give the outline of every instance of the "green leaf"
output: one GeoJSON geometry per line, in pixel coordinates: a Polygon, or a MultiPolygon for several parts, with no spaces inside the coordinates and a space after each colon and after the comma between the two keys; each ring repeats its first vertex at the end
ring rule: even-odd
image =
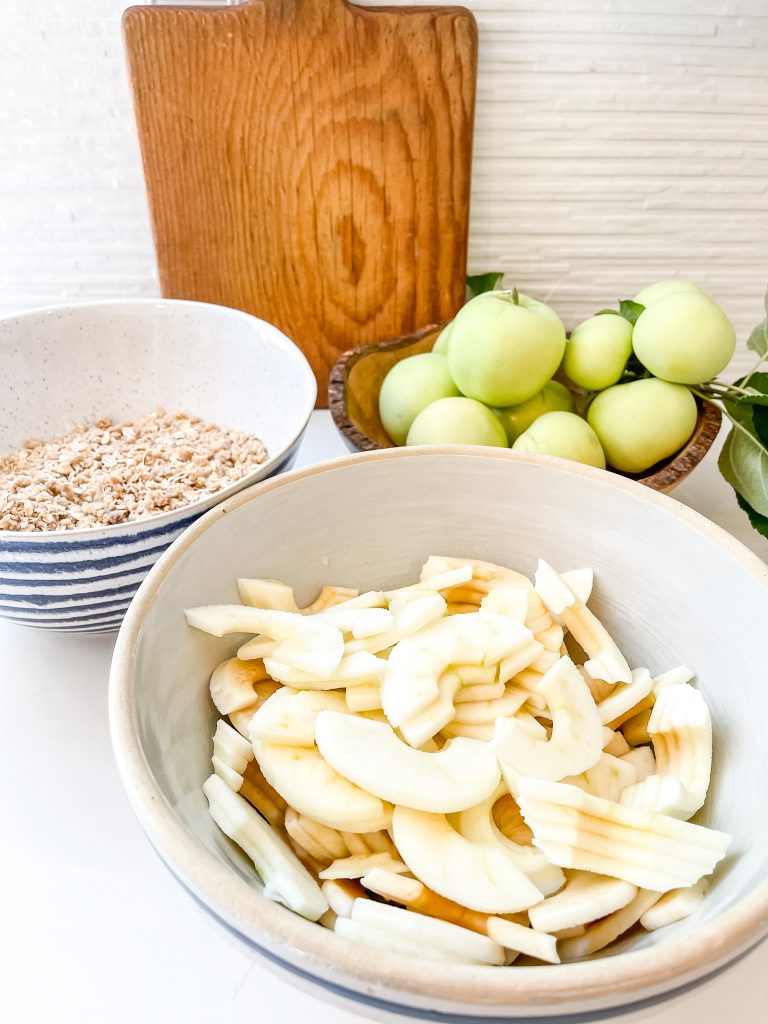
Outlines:
{"type": "Polygon", "coordinates": [[[752,526],[758,533],[768,538],[768,517],[762,515],[754,510],[737,491],[736,497],[739,505],[747,515],[752,526]]]}
{"type": "MultiPolygon", "coordinates": [[[[768,448],[768,395],[763,394],[745,396],[737,399],[723,399],[723,405],[729,414],[751,432],[764,447],[768,448]]],[[[768,379],[768,374],[755,375],[768,379]]]]}
{"type": "Polygon", "coordinates": [[[768,451],[755,435],[753,426],[741,423],[741,426],[734,426],[726,439],[718,461],[720,472],[726,480],[758,514],[768,517],[768,451]]]}
{"type": "Polygon", "coordinates": [[[637,320],[646,307],[643,305],[632,300],[622,299],[619,303],[619,314],[630,322],[634,326],[637,320]]]}
{"type": "Polygon", "coordinates": [[[466,278],[466,285],[471,299],[483,293],[496,290],[503,279],[504,272],[487,272],[487,273],[476,275],[468,275],[466,278]]]}
{"type": "Polygon", "coordinates": [[[753,330],[747,342],[747,347],[759,355],[764,358],[768,355],[768,317],[753,330]]]}
{"type": "MultiPolygon", "coordinates": [[[[760,393],[760,397],[768,396],[768,372],[755,372],[750,375],[748,379],[748,383],[747,387],[760,393]]],[[[736,386],[744,386],[744,381],[748,378],[742,378],[736,382],[736,386]]]]}

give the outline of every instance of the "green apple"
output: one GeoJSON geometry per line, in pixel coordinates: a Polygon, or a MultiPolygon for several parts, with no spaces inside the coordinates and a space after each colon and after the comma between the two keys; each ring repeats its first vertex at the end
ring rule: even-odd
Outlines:
{"type": "Polygon", "coordinates": [[[620,379],[632,350],[632,324],[619,314],[607,313],[590,317],[574,329],[566,345],[563,367],[568,377],[577,385],[588,390],[601,390],[614,384],[620,379]]]}
{"type": "Polygon", "coordinates": [[[438,399],[460,395],[451,377],[446,356],[432,352],[414,355],[401,360],[392,367],[383,381],[379,395],[379,412],[384,429],[396,445],[405,444],[409,429],[420,412],[438,399]]]}
{"type": "Polygon", "coordinates": [[[636,322],[633,333],[633,347],[638,359],[654,376],[673,383],[696,385],[712,379],[726,367],[733,355],[736,343],[735,329],[722,309],[703,293],[689,291],[670,294],[655,301],[642,312],[636,322]]]}
{"type": "Polygon", "coordinates": [[[465,397],[447,397],[434,402],[423,410],[415,419],[408,433],[406,445],[429,445],[464,444],[507,447],[507,437],[497,417],[483,404],[465,397]]]}
{"type": "Polygon", "coordinates": [[[432,348],[432,352],[444,355],[447,355],[452,322],[449,322],[442,330],[438,336],[432,348]]]}
{"type": "Polygon", "coordinates": [[[588,420],[597,435],[610,465],[623,472],[640,473],[678,451],[690,437],[696,425],[698,412],[695,399],[687,387],[653,378],[648,378],[614,386],[598,394],[591,403],[588,412],[588,420]]]}
{"type": "Polygon", "coordinates": [[[573,397],[565,386],[555,381],[549,381],[541,391],[525,402],[518,405],[493,410],[499,419],[506,432],[510,445],[539,417],[551,411],[573,411],[574,407],[573,397]]]}
{"type": "Polygon", "coordinates": [[[512,445],[514,450],[554,456],[605,469],[605,458],[599,441],[594,431],[586,421],[574,413],[563,411],[553,411],[540,416],[512,445]]]}
{"type": "Polygon", "coordinates": [[[507,406],[520,404],[542,390],[558,368],[565,348],[565,333],[563,325],[556,313],[546,305],[526,296],[507,291],[494,291],[481,294],[468,302],[457,314],[452,325],[448,358],[451,374],[462,394],[493,406],[507,406]]]}
{"type": "Polygon", "coordinates": [[[678,279],[668,279],[650,285],[644,288],[634,297],[634,301],[647,307],[658,300],[672,294],[683,292],[691,292],[704,294],[698,286],[690,281],[678,279]]]}

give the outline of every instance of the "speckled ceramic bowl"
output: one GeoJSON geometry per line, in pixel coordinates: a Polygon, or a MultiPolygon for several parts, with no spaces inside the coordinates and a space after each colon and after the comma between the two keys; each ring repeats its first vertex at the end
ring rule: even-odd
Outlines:
{"type": "Polygon", "coordinates": [[[0,320],[0,456],[14,449],[30,437],[48,437],[105,414],[117,422],[145,415],[160,405],[170,412],[183,411],[219,425],[248,431],[263,439],[270,458],[224,490],[173,511],[128,524],[59,532],[0,532],[0,615],[22,624],[72,632],[109,631],[118,626],[137,587],[161,552],[199,515],[242,488],[283,471],[292,464],[316,398],[316,381],[301,351],[276,328],[248,314],[225,307],[185,301],[131,300],[70,305],[32,311],[0,320]]]}
{"type": "Polygon", "coordinates": [[[687,987],[720,969],[768,933],[768,742],[763,724],[768,714],[765,634],[758,624],[768,620],[768,568],[754,554],[695,512],[641,484],[585,466],[503,450],[454,447],[394,449],[349,457],[293,472],[237,495],[192,526],[157,563],[129,610],[118,639],[111,673],[110,714],[117,762],[132,804],[155,848],[182,885],[218,922],[297,984],[383,1020],[403,1018],[448,1024],[540,1018],[586,1024],[632,1008],[645,1021],[652,1003],[684,994],[687,987]],[[214,826],[200,787],[209,772],[215,713],[207,688],[211,670],[243,642],[238,635],[218,639],[186,626],[183,607],[237,600],[236,576],[278,577],[295,585],[300,603],[313,599],[323,582],[376,590],[410,583],[430,552],[491,560],[531,573],[539,556],[561,569],[593,566],[596,584],[592,602],[633,665],[646,665],[655,673],[684,662],[693,667],[714,719],[715,758],[709,798],[695,819],[733,834],[733,844],[702,907],[689,919],[653,933],[635,932],[616,949],[583,962],[554,966],[472,967],[407,958],[351,943],[265,899],[251,862],[214,826]]]}

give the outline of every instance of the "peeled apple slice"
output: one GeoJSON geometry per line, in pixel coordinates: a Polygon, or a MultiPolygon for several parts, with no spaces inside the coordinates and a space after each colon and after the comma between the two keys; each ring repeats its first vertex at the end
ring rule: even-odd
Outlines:
{"type": "Polygon", "coordinates": [[[461,680],[457,673],[448,672],[443,674],[438,681],[438,696],[436,700],[400,726],[400,733],[409,745],[415,748],[420,748],[455,717],[454,699],[461,686],[461,680]]]}
{"type": "Polygon", "coordinates": [[[519,778],[516,797],[526,822],[533,832],[535,844],[551,862],[565,868],[575,868],[623,879],[641,888],[661,892],[692,885],[711,872],[724,856],[731,842],[731,837],[723,833],[671,817],[629,807],[590,795],[573,786],[530,778],[519,778]]]}
{"type": "Polygon", "coordinates": [[[571,871],[568,876],[565,886],[561,891],[528,910],[532,927],[545,932],[557,932],[592,922],[626,906],[637,894],[637,887],[623,880],[580,871],[571,871]]]}
{"type": "Polygon", "coordinates": [[[446,813],[461,810],[483,800],[493,792],[499,782],[500,772],[495,756],[483,742],[460,738],[448,743],[436,754],[413,749],[397,737],[390,725],[360,717],[323,710],[316,719],[315,738],[319,750],[330,766],[342,776],[369,793],[392,803],[436,813],[446,813]]]}
{"type": "Polygon", "coordinates": [[[561,960],[565,962],[587,956],[604,948],[637,923],[659,898],[659,892],[641,890],[627,905],[589,926],[581,936],[562,940],[559,944],[561,960]]]}
{"type": "Polygon", "coordinates": [[[633,708],[651,693],[654,683],[649,671],[643,667],[631,672],[632,680],[628,685],[621,684],[615,687],[611,694],[598,703],[597,709],[603,724],[613,723],[633,708]]]}
{"type": "Polygon", "coordinates": [[[513,715],[521,708],[528,698],[527,692],[511,685],[505,688],[504,694],[497,699],[460,704],[455,708],[454,721],[458,723],[469,724],[494,724],[497,719],[513,715]]]}
{"type": "Polygon", "coordinates": [[[311,748],[315,746],[314,733],[315,721],[319,712],[323,710],[332,710],[344,713],[349,712],[343,694],[335,692],[297,691],[287,687],[282,687],[265,702],[264,702],[251,719],[249,730],[250,739],[269,743],[311,748]]]}
{"type": "Polygon", "coordinates": [[[356,879],[361,878],[369,871],[375,869],[381,869],[394,873],[407,872],[407,867],[388,852],[370,853],[358,854],[335,860],[326,868],[319,872],[319,877],[324,880],[343,879],[356,879]]]}
{"type": "Polygon", "coordinates": [[[355,639],[361,639],[377,635],[394,626],[394,619],[391,612],[387,609],[381,608],[357,608],[342,604],[314,616],[313,618],[329,624],[345,633],[351,633],[355,639]]]}
{"type": "Polygon", "coordinates": [[[376,684],[355,684],[346,688],[345,700],[349,710],[355,712],[362,712],[380,710],[381,706],[380,686],[376,684]]]}
{"type": "MultiPolygon", "coordinates": [[[[332,768],[317,749],[264,743],[256,740],[253,745],[257,760],[266,779],[288,804],[301,814],[314,819],[330,828],[352,832],[372,832],[389,826],[392,811],[377,797],[355,785],[332,768]]],[[[346,719],[353,716],[340,715],[346,719]]]]}
{"type": "Polygon", "coordinates": [[[220,719],[217,724],[213,740],[213,754],[239,774],[243,773],[248,764],[253,758],[253,751],[249,743],[233,728],[220,719]]]}
{"type": "Polygon", "coordinates": [[[560,574],[561,579],[575,595],[580,602],[586,605],[588,602],[593,588],[594,578],[593,570],[589,568],[582,568],[582,569],[566,571],[560,574]]]}
{"type": "Polygon", "coordinates": [[[508,852],[495,845],[471,842],[460,835],[443,815],[426,813],[397,805],[393,811],[392,833],[398,852],[413,874],[428,887],[448,899],[474,910],[492,914],[512,913],[523,910],[541,901],[542,894],[525,873],[516,866],[508,852]]]}
{"type": "Polygon", "coordinates": [[[462,960],[491,965],[501,965],[505,961],[502,947],[485,936],[452,923],[368,899],[358,899],[353,905],[351,919],[356,922],[409,938],[435,948],[451,953],[462,960]]]}
{"type": "Polygon", "coordinates": [[[480,606],[481,611],[496,613],[512,619],[524,625],[528,609],[528,603],[527,590],[518,587],[513,588],[499,588],[491,590],[481,599],[480,606]]]}
{"type": "Polygon", "coordinates": [[[653,743],[656,760],[656,774],[626,791],[621,802],[627,806],[653,810],[687,820],[704,804],[710,780],[712,757],[712,729],[710,712],[700,693],[687,683],[665,685],[657,691],[655,704],[648,723],[648,731],[653,743]]]}
{"type": "Polygon", "coordinates": [[[638,769],[631,762],[603,752],[594,766],[579,775],[566,777],[561,780],[564,784],[574,785],[595,796],[619,802],[624,791],[638,782],[638,769]]]}
{"type": "Polygon", "coordinates": [[[631,671],[620,650],[603,625],[578,597],[557,572],[544,561],[540,559],[535,576],[535,589],[552,615],[556,615],[564,627],[568,629],[576,641],[589,656],[584,668],[592,676],[610,683],[623,682],[628,684],[631,680],[631,671]]]}
{"type": "Polygon", "coordinates": [[[375,654],[392,647],[396,644],[444,616],[447,608],[446,602],[439,593],[428,593],[423,596],[418,594],[406,595],[398,599],[391,599],[389,610],[393,616],[394,624],[392,628],[374,636],[350,641],[346,645],[346,652],[365,651],[375,654]]]}
{"type": "Polygon", "coordinates": [[[520,845],[507,838],[497,827],[493,817],[493,807],[499,798],[506,793],[506,786],[502,782],[488,799],[471,808],[450,816],[450,823],[459,834],[472,843],[498,847],[510,857],[516,867],[524,872],[538,889],[546,896],[560,889],[565,882],[565,877],[561,869],[548,863],[542,852],[530,845],[520,845]]]}
{"type": "Polygon", "coordinates": [[[268,677],[262,663],[243,661],[233,657],[218,665],[212,674],[210,681],[210,691],[213,702],[220,714],[226,715],[250,706],[257,702],[257,696],[254,687],[256,683],[263,681],[268,677]]]}
{"type": "Polygon", "coordinates": [[[344,654],[344,643],[341,631],[313,617],[290,612],[237,605],[212,605],[186,609],[185,615],[189,625],[218,637],[231,633],[244,633],[261,634],[281,642],[275,653],[276,658],[304,671],[327,677],[337,668],[344,654]]]}
{"type": "Polygon", "coordinates": [[[502,718],[497,721],[491,746],[500,760],[522,774],[536,778],[557,780],[569,775],[577,775],[593,766],[602,755],[603,733],[602,724],[587,686],[570,658],[563,657],[542,677],[539,692],[543,695],[552,714],[552,733],[549,741],[532,736],[516,718],[502,718]]]}
{"type": "Polygon", "coordinates": [[[438,696],[438,679],[451,664],[487,665],[511,654],[513,650],[523,648],[532,642],[531,632],[519,624],[490,613],[472,613],[445,618],[399,642],[390,653],[382,685],[382,702],[385,713],[392,724],[397,727],[436,700],[438,696]]]}
{"type": "Polygon", "coordinates": [[[369,947],[391,953],[396,953],[412,959],[449,962],[454,964],[467,962],[462,958],[436,947],[424,946],[421,941],[378,928],[362,924],[349,918],[339,917],[334,924],[334,933],[354,943],[356,947],[369,947]]]}
{"type": "Polygon", "coordinates": [[[238,578],[237,583],[240,599],[244,605],[265,609],[280,610],[295,613],[299,611],[294,596],[293,588],[279,581],[267,579],[238,578]]]}
{"type": "Polygon", "coordinates": [[[404,595],[416,593],[435,592],[452,589],[468,582],[472,579],[472,567],[466,563],[436,574],[427,579],[422,579],[417,583],[387,592],[386,596],[390,601],[404,595]]]}
{"type": "Polygon", "coordinates": [[[641,926],[649,931],[655,930],[683,919],[693,914],[703,903],[710,886],[705,878],[689,888],[670,891],[663,896],[648,910],[644,913],[640,919],[641,926]]]}
{"type": "Polygon", "coordinates": [[[295,689],[320,690],[327,690],[343,688],[360,683],[380,680],[386,666],[386,661],[367,652],[361,651],[343,656],[335,670],[326,677],[321,677],[282,663],[278,660],[276,651],[275,656],[266,658],[263,664],[271,677],[295,689]]]}
{"type": "Polygon", "coordinates": [[[328,903],[320,888],[311,875],[269,825],[244,799],[234,792],[217,775],[211,775],[202,786],[208,800],[210,813],[219,828],[237,844],[253,862],[264,884],[264,896],[281,903],[310,920],[316,921],[328,910],[328,903]]]}

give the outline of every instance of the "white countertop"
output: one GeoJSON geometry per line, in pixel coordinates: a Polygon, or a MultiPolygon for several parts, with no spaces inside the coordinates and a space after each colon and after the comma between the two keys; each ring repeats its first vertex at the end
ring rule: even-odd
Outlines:
{"type": "MultiPolygon", "coordinates": [[[[127,803],[111,754],[106,711],[107,678],[114,637],[57,636],[0,622],[0,707],[6,744],[0,790],[3,817],[0,851],[0,1015],[11,1024],[34,1024],[55,1019],[63,1024],[224,1024],[260,1021],[269,1024],[361,1024],[363,1017],[320,1002],[286,984],[229,940],[187,896],[153,853],[127,803]]],[[[719,1024],[728,1017],[744,1024],[768,1021],[768,942],[728,971],[672,1004],[627,1018],[657,1024],[679,1024],[681,1016],[697,1024],[719,1024]]],[[[768,560],[768,542],[752,531],[710,457],[674,495],[718,522],[768,560]]],[[[303,465],[346,453],[327,413],[315,413],[297,461],[303,465]]]]}

